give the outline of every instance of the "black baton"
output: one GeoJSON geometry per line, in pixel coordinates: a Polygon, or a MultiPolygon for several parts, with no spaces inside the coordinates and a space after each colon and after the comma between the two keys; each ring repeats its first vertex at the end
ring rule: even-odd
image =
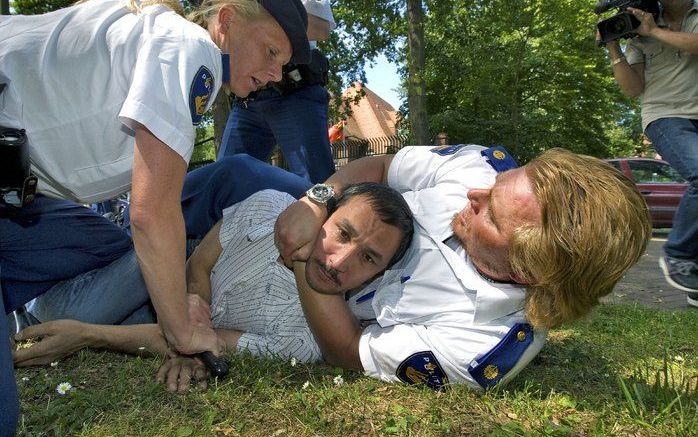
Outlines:
{"type": "Polygon", "coordinates": [[[198,354],[198,356],[204,363],[214,377],[222,378],[226,376],[229,372],[229,364],[228,360],[223,357],[216,357],[211,351],[207,351],[202,353],[198,354]]]}

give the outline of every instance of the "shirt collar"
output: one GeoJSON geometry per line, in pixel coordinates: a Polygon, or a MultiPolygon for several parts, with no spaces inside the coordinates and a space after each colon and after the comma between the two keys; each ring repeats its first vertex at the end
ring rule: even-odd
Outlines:
{"type": "Polygon", "coordinates": [[[222,67],[222,84],[227,86],[231,86],[229,85],[230,77],[230,59],[229,54],[223,53],[221,53],[222,67]]]}

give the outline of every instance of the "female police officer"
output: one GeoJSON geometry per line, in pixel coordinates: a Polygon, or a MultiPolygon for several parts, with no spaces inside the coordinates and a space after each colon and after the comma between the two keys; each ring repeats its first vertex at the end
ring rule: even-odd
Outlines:
{"type": "MultiPolygon", "coordinates": [[[[184,226],[180,203],[180,192],[195,137],[195,129],[223,83],[240,97],[271,81],[280,80],[282,64],[308,62],[307,17],[300,0],[207,0],[188,17],[202,28],[178,15],[182,8],[176,0],[153,0],[126,4],[117,0],[93,0],[40,16],[0,16],[0,119],[0,127],[25,130],[32,171],[39,177],[38,191],[50,196],[87,203],[105,200],[131,188],[131,221],[134,244],[163,333],[174,348],[184,353],[218,350],[212,329],[189,324],[184,275],[184,226]]],[[[40,196],[32,203],[19,208],[0,202],[0,277],[5,310],[10,311],[61,280],[104,265],[121,255],[130,243],[119,232],[71,203],[40,196]],[[93,236],[95,227],[105,228],[101,238],[80,238],[88,227],[93,236]]],[[[0,388],[3,394],[0,430],[14,429],[16,406],[11,369],[7,361],[0,361],[0,388]]],[[[6,344],[0,344],[0,360],[9,353],[6,344]]]]}

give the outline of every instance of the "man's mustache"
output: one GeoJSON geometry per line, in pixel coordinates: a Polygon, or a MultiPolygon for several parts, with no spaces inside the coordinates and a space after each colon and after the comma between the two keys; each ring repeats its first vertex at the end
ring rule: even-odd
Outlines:
{"type": "Polygon", "coordinates": [[[341,287],[341,282],[338,278],[338,276],[339,272],[335,269],[327,266],[327,265],[320,261],[316,259],[312,260],[317,264],[320,269],[339,287],[341,287]]]}

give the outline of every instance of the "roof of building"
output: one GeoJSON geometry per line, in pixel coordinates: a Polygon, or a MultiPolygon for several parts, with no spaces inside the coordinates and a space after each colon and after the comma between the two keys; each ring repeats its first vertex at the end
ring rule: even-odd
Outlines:
{"type": "Polygon", "coordinates": [[[398,118],[398,113],[391,105],[366,86],[357,81],[349,88],[343,92],[343,98],[348,99],[355,97],[357,93],[363,90],[366,95],[358,101],[360,102],[351,105],[352,115],[346,120],[345,129],[345,137],[353,137],[365,139],[384,137],[388,137],[396,135],[396,125],[398,118]]]}

